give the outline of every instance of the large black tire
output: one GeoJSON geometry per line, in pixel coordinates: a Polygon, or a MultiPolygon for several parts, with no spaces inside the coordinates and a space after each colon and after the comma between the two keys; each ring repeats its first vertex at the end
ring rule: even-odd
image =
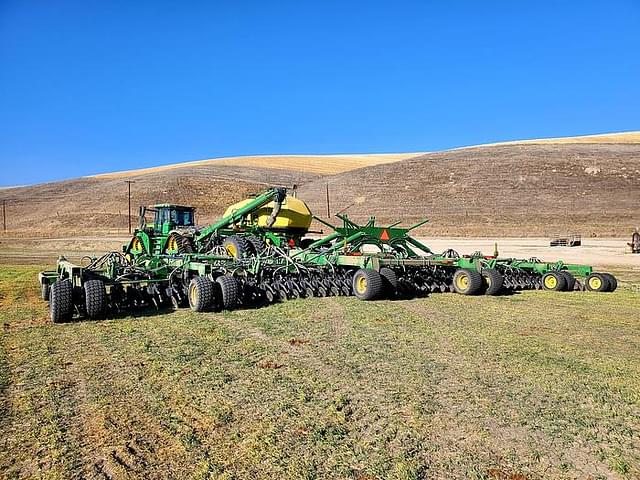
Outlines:
{"type": "Polygon", "coordinates": [[[370,269],[359,269],[354,275],[352,281],[353,290],[356,297],[362,300],[373,300],[381,297],[383,287],[383,282],[381,274],[377,271],[370,269]]]}
{"type": "Polygon", "coordinates": [[[221,304],[223,309],[228,310],[235,308],[239,302],[240,286],[238,282],[234,277],[227,275],[216,277],[216,283],[219,285],[221,294],[221,304]]]}
{"type": "Polygon", "coordinates": [[[214,300],[214,290],[213,283],[208,277],[196,276],[191,281],[189,285],[188,294],[189,305],[192,310],[196,312],[202,312],[210,310],[213,306],[214,300]]]}
{"type": "Polygon", "coordinates": [[[483,269],[481,273],[482,277],[484,290],[484,294],[492,296],[498,295],[502,288],[504,280],[504,278],[498,270],[494,269],[483,269]]]}
{"type": "Polygon", "coordinates": [[[566,283],[565,290],[568,291],[573,291],[575,286],[576,280],[575,278],[570,272],[566,271],[562,271],[560,272],[565,278],[566,283]]]}
{"type": "Polygon", "coordinates": [[[398,280],[396,272],[390,268],[386,267],[382,267],[379,272],[381,276],[383,285],[383,293],[389,297],[394,298],[397,294],[398,284],[398,280]]]}
{"type": "Polygon", "coordinates": [[[250,235],[245,238],[250,244],[255,254],[262,255],[266,249],[267,245],[263,238],[255,235],[250,235]]]}
{"type": "Polygon", "coordinates": [[[50,291],[51,287],[49,283],[45,282],[44,281],[41,285],[41,298],[46,301],[49,301],[50,295],[50,291]]]}
{"type": "Polygon", "coordinates": [[[101,317],[105,313],[107,304],[106,291],[104,281],[96,279],[97,280],[89,280],[85,282],[83,286],[85,294],[85,305],[87,317],[93,319],[101,317]]]}
{"type": "Polygon", "coordinates": [[[609,291],[610,285],[609,278],[604,274],[595,272],[586,277],[585,281],[585,285],[587,290],[595,292],[605,292],[609,291]]]}
{"type": "Polygon", "coordinates": [[[615,276],[609,273],[602,273],[602,275],[606,276],[609,281],[609,287],[608,292],[614,292],[617,288],[618,285],[617,280],[615,276]]]}
{"type": "Polygon", "coordinates": [[[253,246],[246,238],[238,235],[233,235],[224,239],[222,246],[226,249],[228,255],[233,257],[237,259],[245,258],[250,256],[255,253],[253,246]]]}
{"type": "Polygon", "coordinates": [[[465,295],[475,295],[481,291],[483,284],[482,276],[478,271],[467,269],[459,269],[454,273],[453,280],[453,288],[457,293],[465,295]]]}
{"type": "Polygon", "coordinates": [[[175,254],[180,254],[180,255],[194,252],[192,241],[190,237],[174,232],[169,235],[166,245],[165,250],[166,253],[175,254]]]}
{"type": "Polygon", "coordinates": [[[567,286],[566,278],[561,272],[557,271],[551,271],[544,274],[542,278],[542,284],[544,290],[553,291],[564,291],[567,286]]]}
{"type": "Polygon", "coordinates": [[[69,279],[64,279],[55,282],[51,287],[50,294],[50,316],[53,323],[62,323],[71,320],[73,313],[73,287],[69,279]]]}

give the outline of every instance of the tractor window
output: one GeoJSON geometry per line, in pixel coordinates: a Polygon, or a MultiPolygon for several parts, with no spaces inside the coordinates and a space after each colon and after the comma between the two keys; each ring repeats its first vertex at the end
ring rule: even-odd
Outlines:
{"type": "Polygon", "coordinates": [[[186,210],[172,210],[171,215],[172,213],[172,220],[176,225],[185,226],[193,226],[193,212],[186,210]]]}
{"type": "Polygon", "coordinates": [[[165,208],[163,208],[159,210],[160,214],[160,224],[164,224],[169,222],[169,210],[165,208]]]}

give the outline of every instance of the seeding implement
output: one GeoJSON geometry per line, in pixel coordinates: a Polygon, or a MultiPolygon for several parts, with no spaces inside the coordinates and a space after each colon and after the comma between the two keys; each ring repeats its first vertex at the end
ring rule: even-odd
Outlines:
{"type": "Polygon", "coordinates": [[[316,217],[318,221],[331,229],[331,233],[319,239],[306,238],[313,218],[306,204],[280,188],[272,188],[255,197],[231,206],[219,221],[203,228],[195,227],[194,208],[167,204],[157,205],[148,210],[142,208],[140,226],[122,252],[112,252],[97,258],[88,258],[78,266],[60,257],[55,271],[41,272],[39,276],[43,298],[50,301],[51,318],[55,322],[69,321],[74,315],[97,318],[141,307],[165,308],[190,306],[194,311],[203,311],[261,305],[300,297],[350,295],[366,300],[385,298],[408,298],[436,292],[455,292],[467,295],[483,294],[492,295],[523,289],[613,291],[617,286],[617,280],[611,274],[594,272],[591,266],[541,261],[535,258],[521,259],[486,256],[479,252],[461,257],[454,249],[437,254],[410,234],[427,219],[408,228],[399,227],[399,222],[388,226],[378,226],[374,216],[364,225],[359,225],[344,215],[337,215],[343,224],[336,226],[316,217]],[[154,211],[154,223],[145,223],[146,211],[154,211]]]}

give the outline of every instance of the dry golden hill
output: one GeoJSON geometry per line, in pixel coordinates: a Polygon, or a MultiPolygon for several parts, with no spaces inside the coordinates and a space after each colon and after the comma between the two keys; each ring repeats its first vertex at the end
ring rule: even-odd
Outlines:
{"type": "Polygon", "coordinates": [[[119,233],[126,232],[128,221],[128,203],[126,179],[135,182],[132,186],[132,209],[135,225],[137,221],[137,206],[158,203],[176,203],[196,206],[199,223],[210,222],[223,212],[226,206],[272,185],[290,185],[306,183],[321,177],[314,174],[276,169],[206,165],[134,175],[89,177],[24,187],[6,189],[0,192],[0,198],[7,201],[8,235],[47,236],[101,233],[119,233]]]}
{"type": "Polygon", "coordinates": [[[92,178],[120,178],[132,176],[165,172],[175,170],[206,166],[226,166],[264,168],[323,175],[328,175],[341,173],[355,169],[402,160],[416,156],[421,153],[404,153],[402,154],[356,154],[334,155],[277,155],[243,156],[208,159],[155,167],[96,175],[92,178]]]}
{"type": "Polygon", "coordinates": [[[48,236],[126,232],[127,225],[127,187],[124,180],[132,180],[132,209],[135,218],[138,206],[161,202],[196,205],[199,223],[206,224],[221,214],[226,206],[270,185],[300,185],[300,194],[318,215],[326,213],[325,188],[330,185],[332,212],[351,205],[347,213],[362,221],[371,213],[386,222],[403,219],[407,224],[428,216],[432,221],[420,234],[533,236],[574,231],[587,235],[626,237],[633,226],[640,226],[638,193],[640,189],[640,132],[561,139],[548,139],[479,146],[406,157],[411,154],[385,155],[282,156],[240,157],[186,163],[2,190],[0,198],[6,200],[8,236],[48,236]]]}
{"type": "Polygon", "coordinates": [[[384,222],[403,220],[408,224],[426,217],[431,219],[430,224],[420,231],[424,234],[490,236],[498,235],[535,236],[567,232],[576,232],[586,236],[627,236],[640,222],[640,143],[577,143],[537,144],[521,143],[470,148],[427,154],[396,163],[366,168],[314,181],[303,186],[299,194],[318,212],[325,212],[325,186],[329,185],[333,211],[351,205],[346,213],[362,222],[371,213],[384,222]]]}

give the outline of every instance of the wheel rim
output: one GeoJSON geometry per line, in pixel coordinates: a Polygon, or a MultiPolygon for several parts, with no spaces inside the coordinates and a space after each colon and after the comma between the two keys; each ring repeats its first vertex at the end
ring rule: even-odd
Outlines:
{"type": "Polygon", "coordinates": [[[589,280],[589,285],[591,289],[597,290],[601,288],[602,284],[602,282],[600,278],[598,277],[591,277],[589,280]]]}
{"type": "Polygon", "coordinates": [[[238,258],[238,254],[237,249],[234,244],[227,244],[225,247],[228,254],[233,257],[236,258],[238,258]]]}
{"type": "Polygon", "coordinates": [[[167,251],[171,252],[175,252],[178,250],[178,246],[176,237],[174,236],[170,236],[172,237],[169,237],[167,248],[167,251]]]}
{"type": "Polygon", "coordinates": [[[359,293],[363,293],[366,291],[367,285],[367,281],[366,277],[362,276],[361,276],[357,279],[356,284],[356,288],[358,292],[359,293]]]}
{"type": "Polygon", "coordinates": [[[549,289],[553,289],[556,288],[558,282],[557,281],[556,277],[553,275],[546,275],[544,279],[544,283],[545,287],[549,289]]]}
{"type": "Polygon", "coordinates": [[[486,280],[487,287],[491,287],[492,281],[490,276],[486,276],[488,277],[485,277],[485,282],[486,280]]]}
{"type": "Polygon", "coordinates": [[[459,289],[464,290],[468,289],[469,283],[469,278],[467,274],[466,273],[458,276],[456,280],[456,285],[459,289]]]}
{"type": "Polygon", "coordinates": [[[135,237],[132,242],[131,249],[132,252],[141,252],[142,250],[142,243],[139,237],[135,237]]]}
{"type": "Polygon", "coordinates": [[[195,284],[191,284],[189,291],[189,294],[190,300],[192,304],[196,304],[197,303],[199,298],[199,294],[198,289],[197,289],[195,284]]]}

